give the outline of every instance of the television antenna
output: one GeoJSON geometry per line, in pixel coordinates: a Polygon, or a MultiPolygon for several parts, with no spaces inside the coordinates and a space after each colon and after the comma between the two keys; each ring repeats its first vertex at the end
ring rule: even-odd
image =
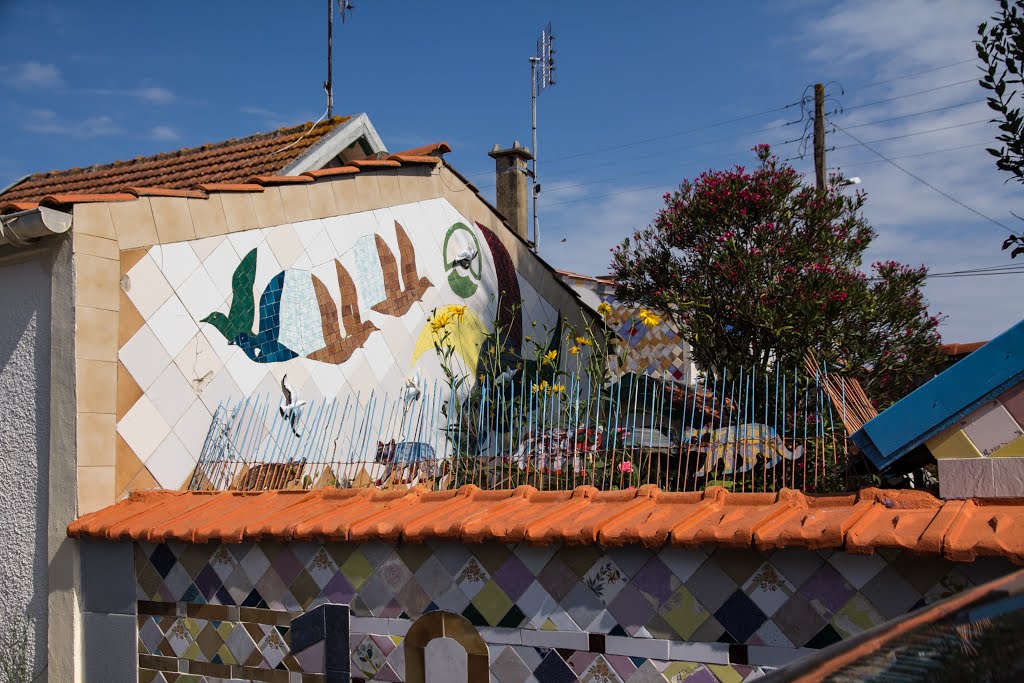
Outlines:
{"type": "Polygon", "coordinates": [[[531,75],[532,148],[533,154],[531,165],[531,175],[533,179],[532,195],[533,199],[533,240],[534,250],[539,253],[539,233],[537,201],[541,190],[537,168],[538,151],[537,134],[537,97],[555,83],[554,37],[550,21],[538,37],[536,54],[530,57],[531,75]]]}
{"type": "MultiPolygon", "coordinates": [[[[327,49],[327,79],[323,85],[327,95],[327,118],[333,117],[333,22],[334,12],[333,8],[335,0],[327,0],[328,18],[327,49]]],[[[346,16],[354,10],[354,4],[349,0],[337,0],[338,9],[343,25],[346,21],[346,16]]]]}

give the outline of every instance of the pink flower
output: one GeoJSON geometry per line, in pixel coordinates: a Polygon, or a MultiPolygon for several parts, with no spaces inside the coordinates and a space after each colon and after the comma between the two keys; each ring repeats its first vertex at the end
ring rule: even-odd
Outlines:
{"type": "Polygon", "coordinates": [[[631,473],[633,470],[633,466],[631,461],[624,461],[617,466],[618,470],[623,473],[631,473]]]}

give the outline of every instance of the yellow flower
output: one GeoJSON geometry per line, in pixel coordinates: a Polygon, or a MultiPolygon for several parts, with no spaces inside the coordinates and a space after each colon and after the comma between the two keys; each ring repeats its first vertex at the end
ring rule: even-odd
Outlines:
{"type": "Polygon", "coordinates": [[[565,386],[561,384],[557,384],[559,385],[553,385],[552,390],[553,391],[559,393],[564,393],[565,389],[565,386]]]}
{"type": "Polygon", "coordinates": [[[533,339],[529,336],[526,336],[525,339],[526,342],[531,342],[532,340],[533,339]]]}
{"type": "Polygon", "coordinates": [[[606,317],[612,312],[611,306],[606,302],[602,302],[598,305],[597,310],[601,316],[606,317]]]}
{"type": "Polygon", "coordinates": [[[485,376],[482,372],[479,376],[480,383],[481,381],[482,383],[485,379],[485,376]]]}
{"type": "Polygon", "coordinates": [[[639,318],[642,323],[649,327],[657,326],[661,322],[661,318],[646,309],[641,309],[639,312],[639,318]]]}
{"type": "Polygon", "coordinates": [[[537,323],[534,321],[532,321],[531,324],[534,327],[536,327],[537,323]]]}
{"type": "Polygon", "coordinates": [[[436,333],[446,327],[451,321],[451,313],[445,312],[434,317],[430,322],[431,329],[436,333]]]}
{"type": "Polygon", "coordinates": [[[459,321],[463,320],[465,315],[466,309],[466,305],[452,305],[449,307],[449,311],[453,316],[458,317],[459,321]]]}
{"type": "Polygon", "coordinates": [[[544,359],[545,362],[553,364],[556,361],[558,353],[557,350],[551,350],[545,354],[544,359]]]}
{"type": "Polygon", "coordinates": [[[590,339],[582,336],[576,336],[575,339],[576,344],[582,346],[591,346],[594,341],[590,339]]]}
{"type": "Polygon", "coordinates": [[[580,350],[578,346],[572,346],[569,350],[569,351],[572,355],[576,355],[580,352],[578,351],[580,350]]]}

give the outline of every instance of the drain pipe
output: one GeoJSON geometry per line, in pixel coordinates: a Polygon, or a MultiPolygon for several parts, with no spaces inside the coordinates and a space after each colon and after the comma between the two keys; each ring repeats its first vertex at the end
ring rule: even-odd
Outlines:
{"type": "Polygon", "coordinates": [[[25,246],[32,240],[51,235],[65,233],[70,229],[72,221],[72,214],[59,211],[46,207],[38,207],[33,209],[0,216],[0,245],[25,246]]]}

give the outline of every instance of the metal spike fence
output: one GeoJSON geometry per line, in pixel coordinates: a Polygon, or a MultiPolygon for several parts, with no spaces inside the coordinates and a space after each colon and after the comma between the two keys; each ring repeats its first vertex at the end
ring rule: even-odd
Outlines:
{"type": "Polygon", "coordinates": [[[715,484],[737,491],[773,491],[785,487],[809,491],[844,490],[848,442],[844,423],[857,422],[844,401],[860,388],[814,367],[769,373],[745,370],[737,375],[683,377],[680,381],[629,374],[612,383],[591,382],[590,377],[551,373],[552,378],[481,385],[459,393],[443,382],[428,383],[394,394],[373,392],[310,402],[293,425],[279,410],[279,396],[257,396],[217,409],[189,488],[193,490],[257,490],[370,487],[390,488],[423,485],[436,490],[474,484],[486,489],[505,489],[523,485],[558,491],[588,484],[606,490],[653,484],[670,491],[693,491],[715,484]]]}

